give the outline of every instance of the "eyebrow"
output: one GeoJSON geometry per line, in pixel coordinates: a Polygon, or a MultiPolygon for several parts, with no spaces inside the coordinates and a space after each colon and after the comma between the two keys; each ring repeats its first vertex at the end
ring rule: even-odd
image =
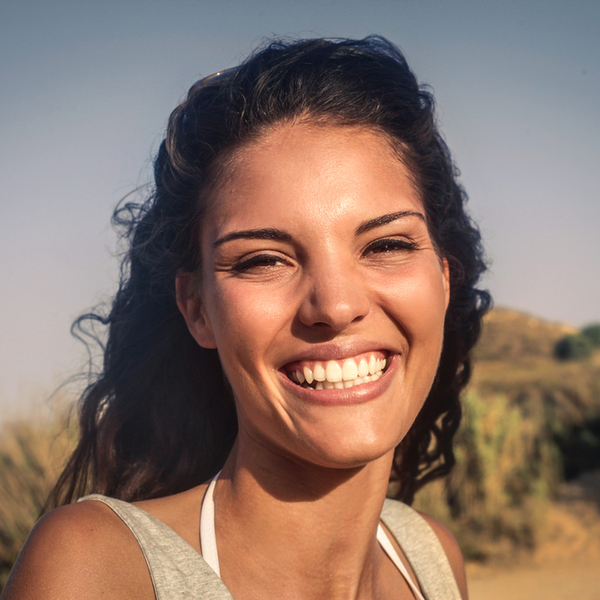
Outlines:
{"type": "MultiPolygon", "coordinates": [[[[273,240],[285,242],[292,242],[292,236],[284,230],[273,228],[264,228],[262,229],[257,229],[234,231],[216,240],[213,244],[215,248],[230,241],[238,239],[250,239],[273,240]]],[[[427,221],[422,213],[414,211],[401,211],[399,212],[391,213],[372,219],[361,224],[356,230],[355,235],[360,235],[373,229],[403,218],[411,216],[419,217],[423,222],[427,221]]]]}
{"type": "Polygon", "coordinates": [[[227,242],[238,239],[252,239],[273,240],[287,242],[292,241],[292,236],[287,232],[283,230],[275,228],[266,228],[262,229],[257,229],[236,231],[228,234],[218,239],[213,243],[213,247],[217,247],[227,242]]]}
{"type": "Polygon", "coordinates": [[[362,223],[356,230],[356,234],[357,236],[367,232],[373,229],[403,218],[411,216],[415,216],[419,218],[424,222],[426,222],[424,214],[414,211],[399,211],[401,212],[390,213],[362,223]]]}

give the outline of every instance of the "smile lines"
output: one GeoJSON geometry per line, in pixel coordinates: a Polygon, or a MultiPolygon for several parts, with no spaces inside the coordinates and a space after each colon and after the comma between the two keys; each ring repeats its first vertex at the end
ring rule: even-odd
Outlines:
{"type": "Polygon", "coordinates": [[[386,358],[377,358],[374,353],[359,356],[341,361],[331,360],[322,362],[318,361],[309,364],[299,365],[286,373],[293,382],[305,388],[320,390],[325,389],[345,389],[377,380],[382,376],[387,364],[386,358]]]}

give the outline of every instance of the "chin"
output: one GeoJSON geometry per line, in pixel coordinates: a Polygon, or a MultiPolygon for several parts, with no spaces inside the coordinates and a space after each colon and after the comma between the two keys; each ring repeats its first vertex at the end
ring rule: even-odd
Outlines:
{"type": "Polygon", "coordinates": [[[307,451],[304,458],[308,462],[325,468],[336,469],[353,469],[360,468],[389,456],[395,450],[397,443],[397,438],[391,438],[386,442],[381,435],[374,438],[365,438],[358,436],[350,436],[345,439],[338,437],[329,437],[326,443],[319,443],[315,441],[307,451]]]}

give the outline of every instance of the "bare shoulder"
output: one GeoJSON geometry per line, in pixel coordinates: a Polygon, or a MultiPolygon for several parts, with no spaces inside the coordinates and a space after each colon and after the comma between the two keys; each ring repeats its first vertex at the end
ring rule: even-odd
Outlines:
{"type": "Polygon", "coordinates": [[[153,599],[154,595],[151,579],[142,553],[133,535],[114,512],[102,503],[94,501],[87,501],[58,508],[41,518],[32,531],[18,559],[2,596],[2,600],[25,600],[42,597],[51,600],[76,598],[93,600],[97,598],[110,599],[114,598],[153,599]]]}
{"type": "Polygon", "coordinates": [[[420,512],[419,513],[431,527],[437,536],[446,554],[458,585],[463,600],[468,600],[467,584],[464,561],[461,550],[456,540],[450,531],[438,520],[424,513],[420,512]]]}

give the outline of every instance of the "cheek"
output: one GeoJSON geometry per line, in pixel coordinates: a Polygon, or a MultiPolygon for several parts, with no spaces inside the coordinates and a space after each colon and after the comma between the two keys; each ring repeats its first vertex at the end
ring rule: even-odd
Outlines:
{"type": "Polygon", "coordinates": [[[426,264],[414,264],[406,268],[398,278],[388,277],[385,290],[389,301],[391,315],[396,321],[409,341],[418,341],[436,343],[441,343],[446,309],[446,297],[443,274],[439,266],[431,261],[426,264]]]}
{"type": "Polygon", "coordinates": [[[218,348],[225,362],[235,361],[236,368],[256,368],[256,359],[265,353],[270,343],[285,324],[290,303],[281,290],[268,290],[233,279],[215,280],[211,286],[210,313],[218,348]]]}

